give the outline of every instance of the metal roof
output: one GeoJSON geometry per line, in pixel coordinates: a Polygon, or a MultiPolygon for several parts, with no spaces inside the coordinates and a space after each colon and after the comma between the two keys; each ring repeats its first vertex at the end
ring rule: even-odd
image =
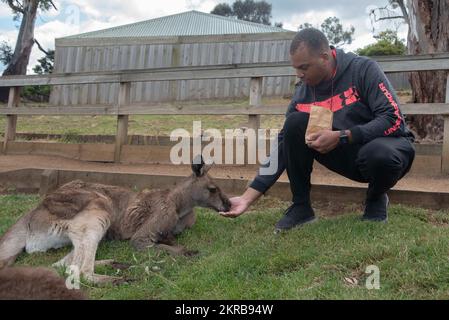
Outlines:
{"type": "Polygon", "coordinates": [[[195,11],[186,12],[172,15],[107,29],[74,35],[63,38],[64,39],[110,38],[131,37],[135,38],[142,37],[156,37],[218,35],[267,33],[280,32],[291,32],[284,29],[257,23],[250,22],[212,14],[195,11]]]}

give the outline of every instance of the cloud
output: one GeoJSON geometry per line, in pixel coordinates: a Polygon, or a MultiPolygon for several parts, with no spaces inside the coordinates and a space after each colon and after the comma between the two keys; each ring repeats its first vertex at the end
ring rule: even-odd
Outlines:
{"type": "Polygon", "coordinates": [[[155,4],[139,0],[129,0],[125,1],[119,0],[99,0],[95,1],[81,0],[73,0],[71,1],[65,1],[65,2],[78,7],[81,12],[88,18],[106,21],[113,17],[113,20],[126,23],[149,19],[180,12],[186,10],[186,0],[173,0],[162,2],[155,4]]]}
{"type": "Polygon", "coordinates": [[[342,19],[348,19],[352,17],[361,17],[365,12],[365,8],[369,6],[384,6],[387,4],[387,0],[360,0],[356,2],[352,0],[340,0],[331,2],[327,0],[316,0],[312,1],[306,0],[284,0],[280,1],[274,1],[272,6],[273,16],[277,16],[281,18],[291,15],[292,13],[299,14],[303,14],[309,12],[314,12],[318,13],[322,11],[331,10],[337,13],[336,16],[342,19]]]}
{"type": "MultiPolygon", "coordinates": [[[[352,44],[344,46],[344,49],[353,51],[375,41],[372,32],[372,26],[370,21],[368,8],[386,6],[387,0],[359,0],[355,5],[353,1],[345,0],[335,1],[331,2],[323,0],[306,1],[302,0],[284,0],[282,1],[273,2],[273,21],[282,21],[285,29],[296,31],[299,25],[307,22],[319,28],[322,22],[328,17],[335,16],[339,18],[345,30],[351,26],[355,26],[354,40],[352,44]]],[[[398,29],[399,37],[406,38],[407,33],[407,29],[405,25],[400,26],[397,22],[385,22],[376,25],[376,33],[387,28],[398,29]]]]}
{"type": "Polygon", "coordinates": [[[208,12],[212,11],[215,6],[219,3],[221,3],[225,1],[211,0],[186,0],[186,8],[189,10],[195,10],[204,12],[208,12]]]}
{"type": "Polygon", "coordinates": [[[323,21],[327,17],[335,15],[335,11],[330,10],[322,11],[318,12],[312,11],[304,12],[306,13],[294,14],[288,18],[290,19],[283,21],[283,28],[289,30],[296,31],[300,25],[306,23],[306,22],[311,24],[315,27],[319,27],[323,21]]]}
{"type": "Polygon", "coordinates": [[[12,20],[12,12],[11,10],[6,4],[2,3],[0,5],[0,18],[7,17],[11,17],[12,20]]]}

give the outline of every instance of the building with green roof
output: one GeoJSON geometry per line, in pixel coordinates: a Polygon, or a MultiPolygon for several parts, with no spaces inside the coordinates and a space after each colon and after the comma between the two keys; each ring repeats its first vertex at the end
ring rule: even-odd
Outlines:
{"type": "MultiPolygon", "coordinates": [[[[55,72],[67,73],[174,67],[273,62],[288,61],[288,48],[295,33],[281,28],[195,11],[181,13],[97,31],[89,32],[56,39],[55,72]]],[[[176,100],[196,100],[246,97],[249,93],[249,79],[213,79],[211,80],[157,81],[142,83],[133,83],[131,89],[131,101],[135,103],[156,102],[176,100]]],[[[61,105],[92,104],[115,104],[118,97],[118,84],[102,84],[100,85],[76,85],[55,87],[52,93],[51,103],[61,105]]],[[[264,79],[263,91],[266,96],[283,95],[291,92],[291,79],[282,76],[264,79]]]]}

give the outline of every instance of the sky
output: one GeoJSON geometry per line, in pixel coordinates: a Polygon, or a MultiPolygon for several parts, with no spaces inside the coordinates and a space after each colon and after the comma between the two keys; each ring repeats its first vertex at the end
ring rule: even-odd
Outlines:
{"type": "MultiPolygon", "coordinates": [[[[108,28],[192,10],[210,12],[219,3],[225,2],[231,4],[234,0],[169,0],[161,1],[149,0],[145,1],[139,0],[54,0],[57,10],[52,9],[47,12],[40,12],[36,20],[35,37],[44,48],[54,49],[55,38],[108,28]]],[[[284,29],[296,31],[299,25],[307,22],[318,28],[324,19],[331,16],[337,16],[346,29],[351,25],[355,27],[354,42],[350,45],[343,46],[345,50],[352,51],[374,42],[372,27],[368,13],[371,8],[386,6],[388,0],[336,0],[332,1],[324,0],[265,0],[272,4],[272,22],[282,22],[284,29]]],[[[14,48],[20,23],[13,21],[13,16],[9,7],[4,3],[0,1],[0,41],[6,41],[14,48]]],[[[407,32],[406,26],[397,22],[384,22],[376,24],[376,32],[388,28],[397,28],[400,38],[406,39],[407,32]]],[[[29,64],[29,72],[43,54],[34,45],[29,64]]],[[[5,68],[0,64],[0,72],[5,68]]]]}

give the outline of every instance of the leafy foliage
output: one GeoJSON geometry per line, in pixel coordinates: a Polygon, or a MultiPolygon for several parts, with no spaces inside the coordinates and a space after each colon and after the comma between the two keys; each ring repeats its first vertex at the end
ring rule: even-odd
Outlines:
{"type": "Polygon", "coordinates": [[[233,12],[232,8],[229,4],[225,3],[221,3],[217,5],[216,5],[212,11],[210,12],[213,14],[223,16],[231,17],[233,16],[233,12]]]}
{"type": "Polygon", "coordinates": [[[12,59],[13,53],[11,46],[5,41],[2,41],[0,44],[0,62],[5,65],[8,65],[12,59]]]}
{"type": "MultiPolygon", "coordinates": [[[[221,3],[215,6],[211,13],[223,16],[232,17],[242,20],[269,25],[271,25],[271,19],[272,5],[265,1],[244,0],[237,0],[232,4],[232,8],[228,3],[221,3]]],[[[275,26],[282,26],[282,23],[276,23],[275,26]]]]}
{"type": "MultiPolygon", "coordinates": [[[[353,36],[356,29],[352,26],[348,29],[344,30],[342,24],[339,19],[340,18],[334,17],[327,17],[323,22],[320,27],[320,29],[326,36],[330,44],[331,44],[337,47],[340,47],[346,44],[351,44],[353,40],[353,36]]],[[[298,30],[315,27],[311,24],[307,22],[300,25],[298,30]]]]}
{"type": "Polygon", "coordinates": [[[356,53],[360,55],[367,56],[373,56],[396,55],[404,55],[406,52],[406,47],[403,40],[399,39],[396,31],[388,30],[379,33],[378,35],[373,37],[378,40],[376,43],[370,44],[364,47],[357,50],[356,53]]]}
{"type": "MultiPolygon", "coordinates": [[[[22,97],[30,101],[37,102],[48,102],[50,95],[51,91],[50,86],[31,86],[27,87],[24,87],[22,91],[22,97]]],[[[37,74],[47,74],[52,73],[53,69],[55,50],[48,50],[46,55],[38,60],[38,64],[33,67],[33,71],[37,74]]]]}
{"type": "Polygon", "coordinates": [[[53,70],[55,50],[48,50],[46,55],[38,60],[39,65],[38,63],[33,69],[33,71],[37,74],[47,74],[52,73],[53,70]]]}
{"type": "Polygon", "coordinates": [[[337,17],[327,17],[321,25],[321,29],[331,43],[338,47],[347,44],[351,44],[352,42],[355,29],[352,25],[348,30],[344,30],[342,25],[340,21],[337,17]]]}

